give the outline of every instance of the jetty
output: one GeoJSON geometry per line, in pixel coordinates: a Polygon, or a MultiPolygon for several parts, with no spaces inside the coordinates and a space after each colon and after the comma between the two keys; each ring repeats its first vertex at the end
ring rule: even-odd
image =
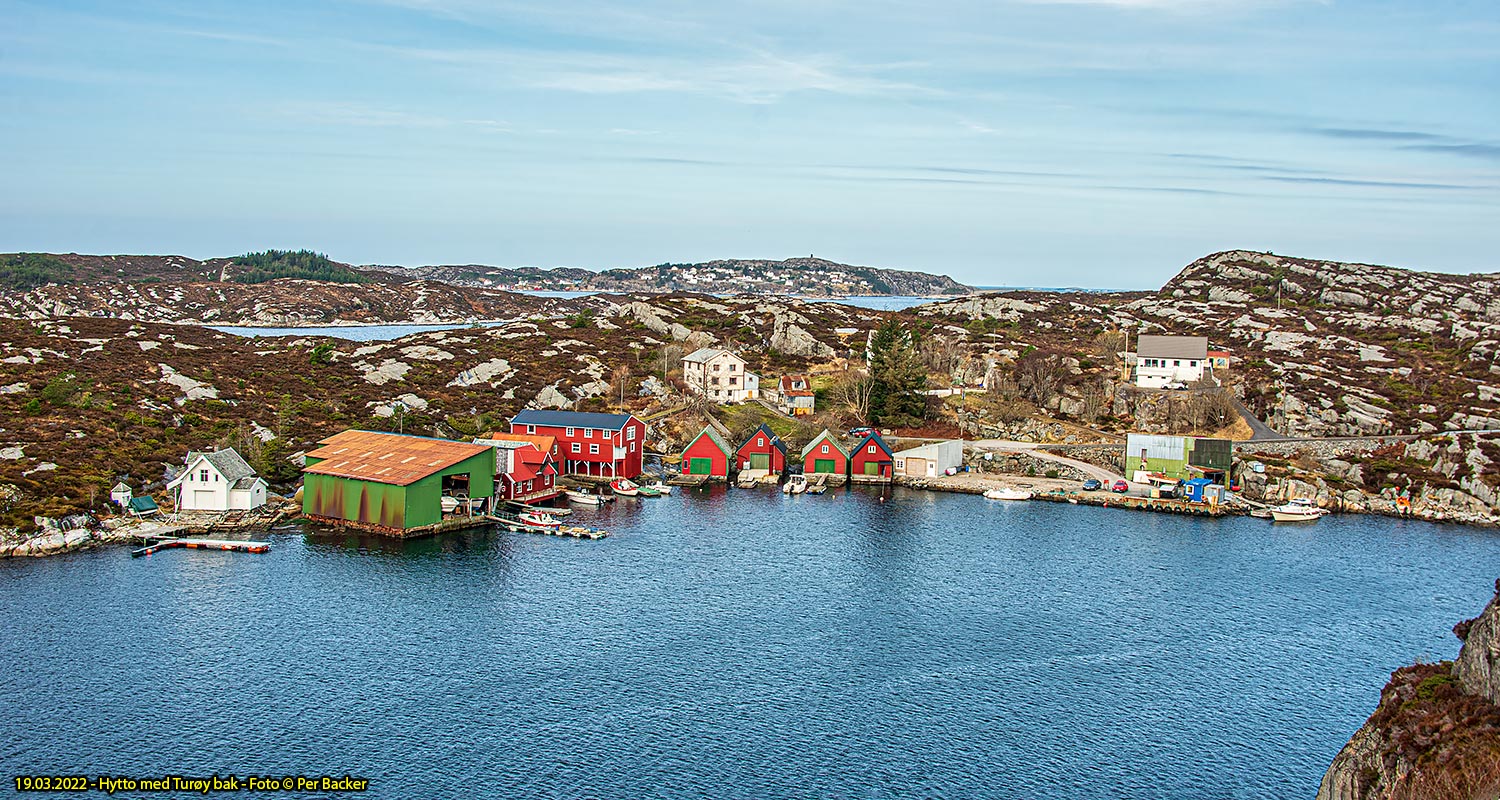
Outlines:
{"type": "Polygon", "coordinates": [[[1179,499],[1150,498],[1119,494],[1107,495],[1100,493],[1060,492],[1042,492],[1033,494],[1032,500],[1120,508],[1131,510],[1208,517],[1223,517],[1237,514],[1224,504],[1197,503],[1179,499]]]}
{"type": "Polygon", "coordinates": [[[544,527],[533,525],[528,525],[522,522],[518,515],[500,514],[485,517],[502,527],[513,532],[533,533],[593,540],[601,539],[610,535],[607,530],[582,526],[560,525],[553,527],[544,527]]]}
{"type": "Polygon", "coordinates": [[[154,543],[131,551],[131,557],[150,556],[161,550],[177,548],[202,549],[249,553],[264,553],[270,551],[270,544],[266,542],[235,540],[222,540],[198,538],[160,538],[154,543]]]}

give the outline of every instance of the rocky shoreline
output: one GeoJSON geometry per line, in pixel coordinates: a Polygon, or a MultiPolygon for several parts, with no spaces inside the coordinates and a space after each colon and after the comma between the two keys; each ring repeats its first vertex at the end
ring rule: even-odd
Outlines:
{"type": "Polygon", "coordinates": [[[1319,785],[1316,800],[1441,800],[1500,796],[1500,708],[1495,705],[1500,698],[1500,587],[1496,581],[1496,594],[1479,617],[1455,624],[1453,632],[1463,643],[1456,660],[1433,664],[1419,663],[1396,670],[1382,691],[1377,709],[1334,759],[1319,785]]]}

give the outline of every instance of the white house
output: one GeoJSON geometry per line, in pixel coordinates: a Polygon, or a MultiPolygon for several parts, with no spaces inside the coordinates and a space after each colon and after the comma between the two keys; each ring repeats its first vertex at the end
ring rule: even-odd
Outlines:
{"type": "Polygon", "coordinates": [[[961,466],[963,459],[963,440],[947,440],[900,451],[893,454],[895,476],[918,477],[931,477],[944,474],[947,468],[961,466]]]}
{"type": "Polygon", "coordinates": [[[175,493],[178,511],[211,511],[250,510],[264,505],[267,498],[267,482],[256,475],[254,471],[234,449],[226,449],[215,452],[189,452],[184,472],[166,487],[175,493]]]}
{"type": "Polygon", "coordinates": [[[701,348],[683,358],[683,380],[689,391],[701,394],[715,402],[732,403],[759,398],[759,377],[747,371],[745,360],[728,351],[714,348],[701,348]]]}
{"type": "Polygon", "coordinates": [[[133,491],[124,481],[120,481],[111,488],[111,502],[123,507],[129,504],[133,497],[133,491]]]}
{"type": "Polygon", "coordinates": [[[1174,382],[1191,383],[1202,380],[1208,363],[1208,341],[1206,337],[1140,335],[1138,343],[1135,376],[1135,385],[1144,388],[1162,388],[1174,382]]]}

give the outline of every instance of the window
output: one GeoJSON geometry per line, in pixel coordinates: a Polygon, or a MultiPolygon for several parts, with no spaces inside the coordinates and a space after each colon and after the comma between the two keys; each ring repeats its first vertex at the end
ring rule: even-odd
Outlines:
{"type": "Polygon", "coordinates": [[[714,377],[711,381],[713,385],[717,386],[720,382],[718,377],[714,377]]]}
{"type": "Polygon", "coordinates": [[[729,377],[728,381],[730,385],[737,385],[738,377],[729,377]]]}
{"type": "Polygon", "coordinates": [[[584,438],[586,439],[593,438],[594,429],[589,428],[584,428],[584,438]]]}
{"type": "Polygon", "coordinates": [[[581,452],[581,445],[577,442],[573,442],[571,445],[571,453],[577,454],[581,452]]]}
{"type": "Polygon", "coordinates": [[[590,444],[590,449],[589,451],[591,455],[595,455],[599,454],[599,445],[596,443],[590,444]]]}
{"type": "Polygon", "coordinates": [[[629,441],[635,439],[636,431],[635,427],[626,427],[626,437],[629,441]]]}
{"type": "Polygon", "coordinates": [[[628,452],[635,453],[636,443],[632,441],[628,445],[628,452]]]}
{"type": "Polygon", "coordinates": [[[874,444],[870,444],[867,451],[870,454],[876,454],[876,447],[874,444]]]}
{"type": "Polygon", "coordinates": [[[737,365],[732,363],[729,366],[729,371],[733,372],[738,370],[737,369],[737,365]]]}
{"type": "Polygon", "coordinates": [[[201,469],[199,473],[199,481],[205,483],[209,481],[209,473],[207,469],[201,469]]]}
{"type": "Polygon", "coordinates": [[[829,453],[829,445],[825,443],[821,447],[821,453],[825,454],[829,453]]]}
{"type": "Polygon", "coordinates": [[[565,430],[565,435],[568,437],[574,437],[576,434],[576,429],[573,427],[567,427],[565,430]]]}
{"type": "Polygon", "coordinates": [[[713,371],[717,372],[718,371],[719,371],[721,365],[717,364],[713,364],[713,371]]]}
{"type": "Polygon", "coordinates": [[[536,425],[526,425],[526,431],[528,435],[534,435],[536,432],[536,425]]]}
{"type": "Polygon", "coordinates": [[[1181,366],[1181,361],[1179,360],[1174,360],[1173,362],[1173,366],[1181,366]]]}
{"type": "Polygon", "coordinates": [[[757,437],[757,447],[761,447],[765,446],[765,442],[764,437],[757,437]]]}

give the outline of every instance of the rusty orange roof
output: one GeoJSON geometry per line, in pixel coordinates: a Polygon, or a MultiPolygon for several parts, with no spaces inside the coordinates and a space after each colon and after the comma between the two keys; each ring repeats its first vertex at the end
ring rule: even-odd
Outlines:
{"type": "Polygon", "coordinates": [[[538,450],[544,453],[551,453],[554,449],[556,437],[548,435],[539,435],[518,434],[501,431],[493,431],[486,434],[481,438],[498,442],[522,442],[530,444],[538,450]]]}
{"type": "Polygon", "coordinates": [[[318,463],[304,467],[304,472],[403,486],[408,485],[464,460],[489,450],[489,446],[453,441],[381,432],[348,430],[322,440],[319,448],[306,454],[307,458],[324,459],[318,463]]]}

